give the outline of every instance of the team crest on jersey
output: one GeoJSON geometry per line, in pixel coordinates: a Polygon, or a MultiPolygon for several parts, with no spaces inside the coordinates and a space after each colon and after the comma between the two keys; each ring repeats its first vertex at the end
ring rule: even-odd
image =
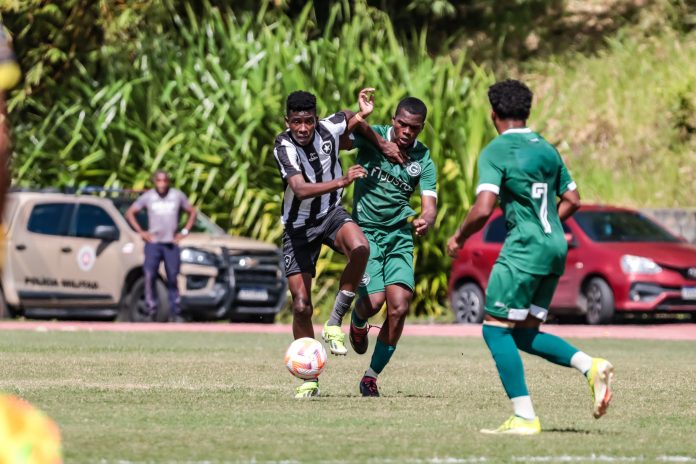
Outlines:
{"type": "Polygon", "coordinates": [[[290,255],[285,255],[284,258],[285,266],[286,270],[289,269],[292,262],[292,256],[290,255]]]}
{"type": "Polygon", "coordinates": [[[365,272],[360,282],[360,287],[365,287],[368,285],[369,285],[371,279],[369,274],[365,272]]]}
{"type": "Polygon", "coordinates": [[[333,149],[333,143],[330,141],[326,141],[322,143],[321,148],[324,154],[328,155],[332,153],[333,149]]]}
{"type": "Polygon", "coordinates": [[[406,166],[407,173],[412,177],[420,176],[421,172],[421,166],[418,162],[414,161],[413,161],[406,166]]]}

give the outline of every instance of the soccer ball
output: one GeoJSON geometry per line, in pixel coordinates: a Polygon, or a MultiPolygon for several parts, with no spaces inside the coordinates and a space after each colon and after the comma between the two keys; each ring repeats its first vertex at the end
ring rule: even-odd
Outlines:
{"type": "Polygon", "coordinates": [[[291,343],[286,352],[284,360],[285,365],[291,374],[301,379],[312,379],[317,378],[324,368],[327,358],[326,352],[322,344],[313,338],[306,337],[295,340],[291,343]]]}

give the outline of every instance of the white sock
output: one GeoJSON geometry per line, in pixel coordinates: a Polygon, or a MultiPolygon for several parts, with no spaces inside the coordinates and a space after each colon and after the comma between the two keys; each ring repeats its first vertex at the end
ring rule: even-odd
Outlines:
{"type": "Polygon", "coordinates": [[[512,400],[515,415],[521,417],[525,419],[532,420],[536,417],[530,396],[521,396],[510,399],[512,400]]]}
{"type": "Polygon", "coordinates": [[[571,366],[579,371],[584,375],[591,369],[592,365],[592,357],[583,352],[579,351],[571,357],[570,362],[571,366]]]}
{"type": "Polygon", "coordinates": [[[371,377],[376,379],[378,377],[378,373],[375,372],[372,368],[368,368],[365,373],[364,376],[371,377]]]}

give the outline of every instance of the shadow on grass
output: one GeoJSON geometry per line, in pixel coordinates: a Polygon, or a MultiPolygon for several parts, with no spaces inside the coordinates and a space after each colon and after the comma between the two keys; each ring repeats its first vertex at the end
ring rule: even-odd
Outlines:
{"type": "Polygon", "coordinates": [[[564,428],[549,428],[551,429],[544,428],[541,430],[545,433],[549,432],[562,433],[572,434],[585,435],[600,434],[604,436],[607,435],[614,435],[617,433],[610,432],[603,430],[587,430],[574,428],[570,427],[564,428]]]}

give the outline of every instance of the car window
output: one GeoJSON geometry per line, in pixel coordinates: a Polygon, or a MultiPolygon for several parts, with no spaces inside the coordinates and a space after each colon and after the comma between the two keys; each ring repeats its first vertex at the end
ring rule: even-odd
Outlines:
{"type": "Polygon", "coordinates": [[[95,234],[96,228],[99,226],[107,226],[116,227],[115,223],[109,214],[102,208],[96,205],[84,204],[80,204],[76,215],[74,235],[78,237],[92,238],[95,234]]]}
{"type": "Polygon", "coordinates": [[[678,242],[679,240],[654,222],[641,214],[627,211],[613,211],[609,212],[601,211],[576,212],[574,217],[579,226],[590,239],[596,242],[678,242]]]}
{"type": "Polygon", "coordinates": [[[488,226],[484,233],[484,241],[488,243],[503,243],[507,235],[507,229],[506,225],[505,216],[501,215],[492,221],[488,226]]]}
{"type": "Polygon", "coordinates": [[[27,230],[31,232],[40,234],[64,236],[68,235],[68,230],[71,218],[74,208],[74,204],[68,203],[44,203],[40,204],[36,204],[32,209],[27,226],[27,230]]]}

